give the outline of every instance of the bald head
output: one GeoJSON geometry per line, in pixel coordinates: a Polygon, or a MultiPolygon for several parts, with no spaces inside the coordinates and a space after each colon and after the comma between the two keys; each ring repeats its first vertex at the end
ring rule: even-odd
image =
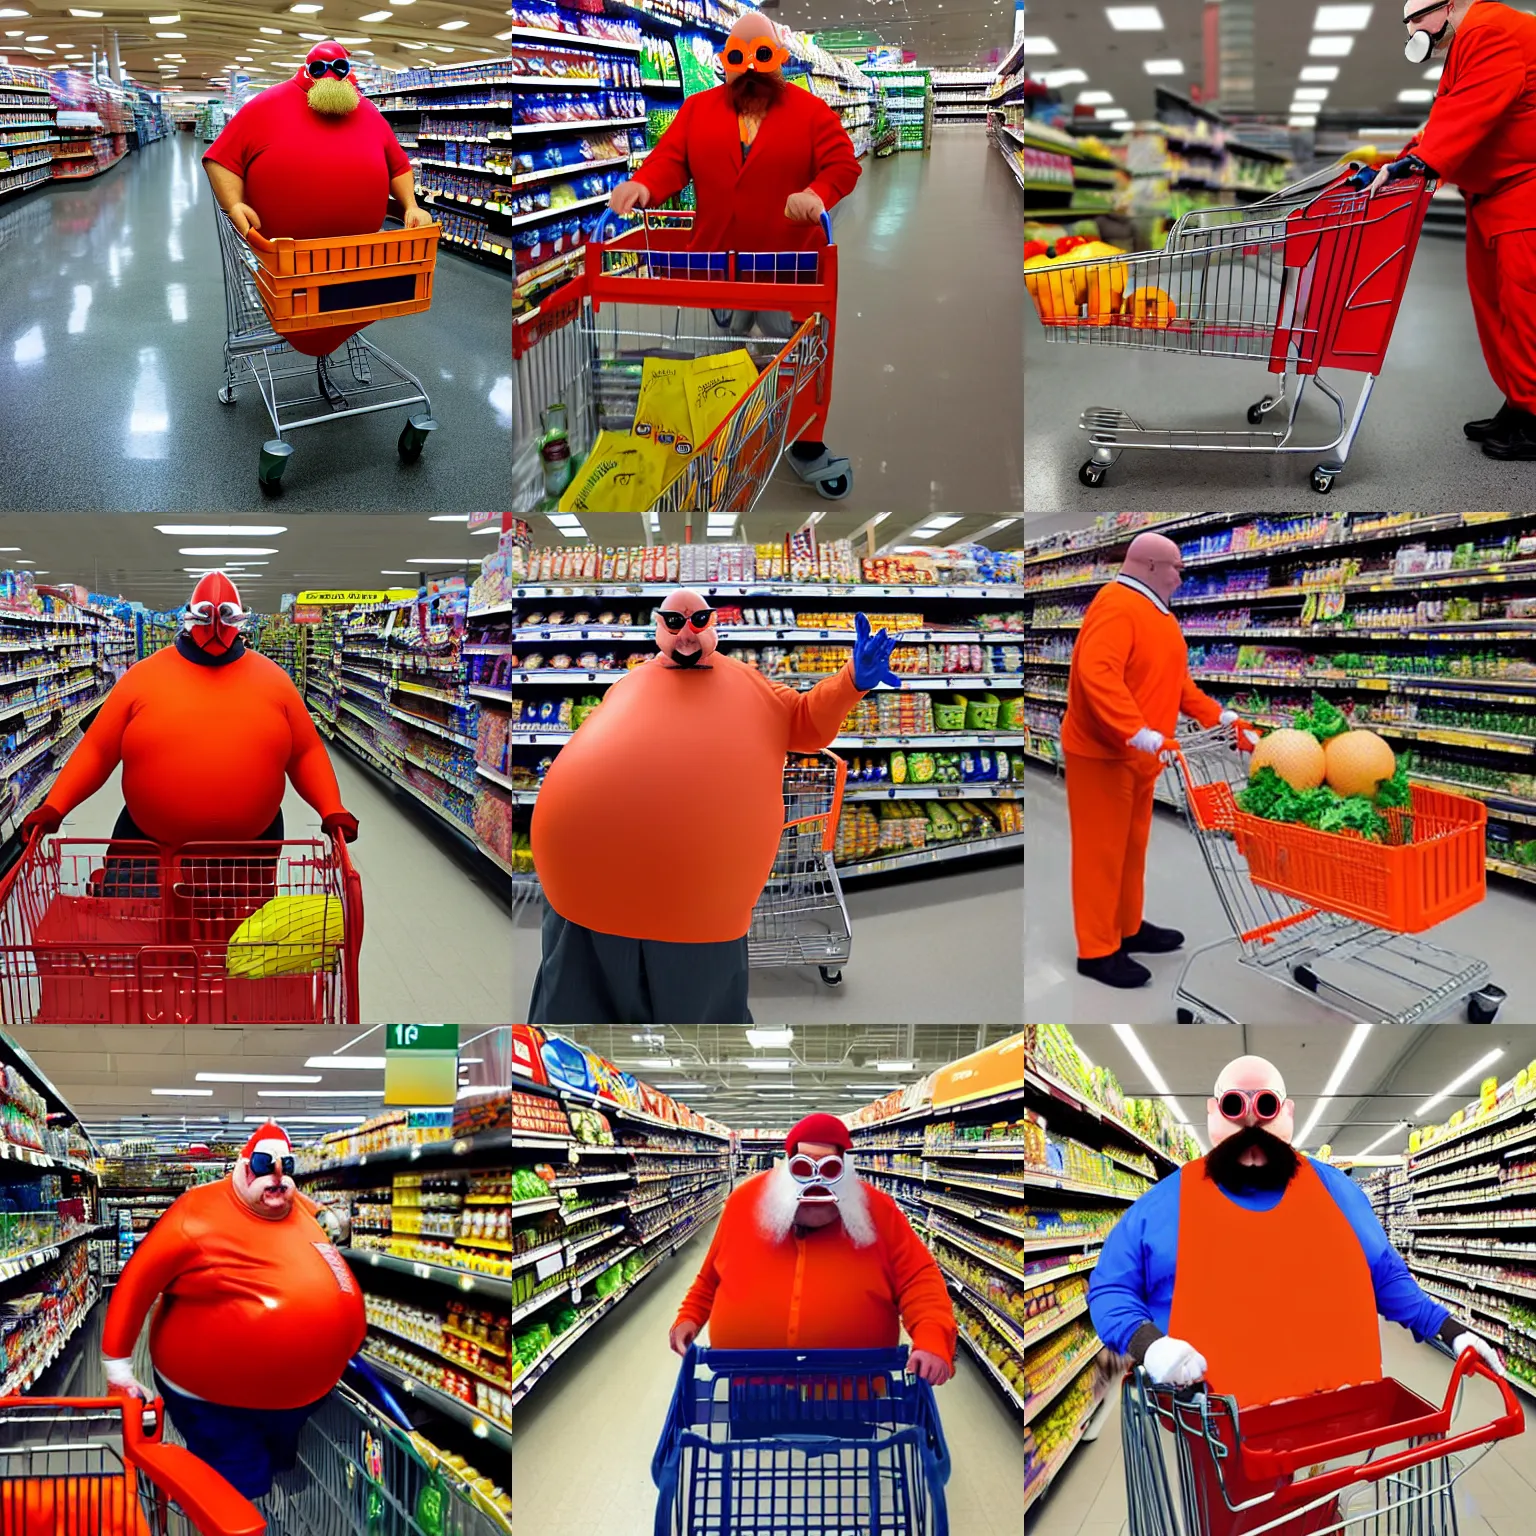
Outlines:
{"type": "Polygon", "coordinates": [[[1182,581],[1183,561],[1179,546],[1175,541],[1161,534],[1146,531],[1133,538],[1122,563],[1122,574],[1137,580],[1151,589],[1165,602],[1170,602],[1182,581]]]}
{"type": "Polygon", "coordinates": [[[758,11],[750,10],[743,14],[731,28],[727,43],[738,43],[747,48],[762,37],[776,46],[780,45],[778,34],[772,22],[758,11]]]}
{"type": "Polygon", "coordinates": [[[1214,1095],[1208,1102],[1208,1130],[1213,1147],[1250,1126],[1261,1126],[1279,1140],[1290,1143],[1294,1136],[1294,1103],[1287,1098],[1285,1082],[1277,1067],[1266,1059],[1255,1055],[1243,1055],[1228,1063],[1219,1074],[1214,1085],[1214,1095]],[[1278,1113],[1267,1119],[1256,1112],[1254,1095],[1266,1092],[1273,1093],[1279,1104],[1278,1113]],[[1223,1096],[1234,1090],[1246,1098],[1241,1112],[1234,1117],[1224,1112],[1223,1096]]]}

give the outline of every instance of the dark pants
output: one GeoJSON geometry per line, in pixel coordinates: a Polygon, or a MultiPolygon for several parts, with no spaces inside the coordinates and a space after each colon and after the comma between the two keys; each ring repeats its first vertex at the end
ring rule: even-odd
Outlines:
{"type": "Polygon", "coordinates": [[[529,1007],[528,1022],[541,1025],[616,1024],[753,1023],[748,1004],[748,950],[746,937],[730,941],[691,943],[633,939],[599,933],[568,921],[548,907],[542,925],[542,957],[529,1007]]]}
{"type": "MultiPolygon", "coordinates": [[[[97,893],[109,897],[159,899],[159,858],[124,857],[117,844],[151,842],[137,825],[125,805],[116,821],[97,893]]],[[[283,817],[280,807],[271,825],[260,836],[259,841],[281,841],[285,835],[283,817]]],[[[271,858],[250,862],[253,871],[267,883],[272,882],[276,861],[271,858]]],[[[233,871],[247,861],[228,861],[233,871]]]]}
{"type": "Polygon", "coordinates": [[[279,1410],[232,1407],[187,1397],[171,1388],[156,1374],[156,1384],[171,1420],[190,1452],[215,1469],[247,1499],[259,1499],[271,1491],[274,1474],[295,1468],[298,1442],[304,1424],[319,1406],[319,1402],[295,1409],[279,1410]]]}

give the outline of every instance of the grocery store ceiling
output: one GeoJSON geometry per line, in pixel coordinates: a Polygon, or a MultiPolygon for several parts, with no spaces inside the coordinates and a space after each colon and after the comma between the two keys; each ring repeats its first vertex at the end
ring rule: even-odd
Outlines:
{"type": "MultiPolygon", "coordinates": [[[[468,532],[463,519],[442,522],[422,515],[278,515],[186,515],[0,515],[0,568],[33,569],[43,582],[78,583],[95,592],[137,600],[154,610],[180,608],[197,578],[190,572],[212,566],[232,567],[243,601],[255,612],[276,612],[283,594],[323,587],[362,589],[416,584],[409,571],[440,577],[461,573],[472,580],[495,538],[468,532]],[[234,554],[182,554],[188,549],[234,550],[234,554]],[[188,532],[197,528],[226,530],[213,533],[188,532]]],[[[967,516],[927,544],[959,542],[992,527],[984,542],[1000,548],[1018,544],[1021,520],[967,516]]],[[[641,515],[588,519],[602,544],[646,542],[641,515]]],[[[748,516],[745,535],[755,540],[778,540],[798,525],[794,518],[748,516]]],[[[822,538],[846,536],[869,516],[833,512],[816,526],[822,538]]],[[[904,541],[915,520],[910,515],[881,524],[876,547],[904,541]]],[[[563,546],[571,543],[542,516],[532,519],[535,543],[563,546]]],[[[665,519],[659,538],[681,540],[682,516],[665,519]]]]}
{"type": "Polygon", "coordinates": [[[950,1062],[1017,1032],[1011,1025],[937,1025],[799,1026],[792,1030],[751,1030],[735,1026],[662,1026],[643,1031],[621,1026],[566,1027],[561,1031],[637,1077],[732,1128],[786,1129],[809,1112],[820,1111],[847,1114],[921,1078],[950,1062]]]}
{"type": "Polygon", "coordinates": [[[1131,1032],[1117,1026],[1073,1026],[1071,1034],[1092,1063],[1112,1069],[1126,1095],[1147,1096],[1159,1091],[1132,1053],[1126,1035],[1140,1044],[1205,1145],[1206,1102],[1218,1072],[1233,1057],[1248,1052],[1266,1057],[1279,1068],[1296,1106],[1298,1142],[1311,1151],[1330,1143],[1335,1156],[1357,1155],[1385,1135],[1373,1155],[1384,1156],[1406,1152],[1407,1130],[1394,1128],[1403,1120],[1412,1125],[1440,1124],[1477,1097],[1481,1080],[1495,1076],[1503,1084],[1536,1057],[1536,1027],[1475,1027],[1458,1023],[1414,1028],[1370,1027],[1359,1044],[1348,1024],[1329,1032],[1294,1026],[1138,1026],[1131,1032]],[[1301,1134],[1352,1041],[1360,1046],[1310,1135],[1301,1134]],[[1471,1076],[1450,1095],[1420,1114],[1426,1103],[1470,1070],[1471,1076]]]}
{"type": "Polygon", "coordinates": [[[340,36],[361,60],[397,69],[430,64],[463,63],[505,53],[496,36],[509,26],[504,4],[459,4],[444,0],[318,0],[286,4],[258,0],[255,9],[226,0],[194,4],[132,5],[116,0],[96,0],[89,8],[19,0],[5,6],[0,59],[49,68],[90,66],[93,48],[109,57],[114,35],[125,71],[149,89],[179,89],[202,93],[233,70],[246,71],[260,85],[287,78],[317,39],[340,36]]]}
{"type": "MultiPolygon", "coordinates": [[[[1326,91],[1325,111],[1383,111],[1394,115],[1427,113],[1427,103],[1400,102],[1399,92],[1434,90],[1423,66],[1410,65],[1403,56],[1402,8],[1395,0],[1380,0],[1346,9],[1370,13],[1363,30],[1317,32],[1318,0],[1279,4],[1268,0],[1228,0],[1234,10],[1252,11],[1254,35],[1254,112],[1286,116],[1295,87],[1326,91]],[[1331,38],[1322,47],[1350,49],[1345,56],[1313,56],[1308,52],[1314,36],[1331,38]],[[1302,68],[1338,70],[1337,78],[1301,77],[1302,68]]],[[[1052,43],[1056,51],[1033,53],[1030,72],[1043,75],[1059,70],[1081,70],[1089,78],[1062,87],[1065,100],[1073,103],[1081,92],[1109,92],[1112,103],[1094,96],[1095,105],[1121,106],[1134,119],[1152,117],[1154,87],[1159,83],[1185,94],[1204,77],[1203,0],[1159,0],[1154,8],[1163,24],[1160,30],[1117,31],[1108,24],[1105,5],[1084,0],[1028,0],[1028,30],[1038,48],[1052,43]],[[1183,74],[1154,77],[1146,74],[1145,61],[1181,61],[1183,74]]],[[[1536,10],[1533,0],[1520,0],[1515,9],[1536,10]]]]}
{"type": "Polygon", "coordinates": [[[795,30],[808,32],[852,30],[876,33],[885,45],[911,51],[921,65],[961,68],[994,63],[1011,47],[1015,14],[1012,0],[785,0],[769,15],[795,30]]]}
{"type": "MultiPolygon", "coordinates": [[[[821,541],[856,536],[862,549],[866,529],[872,529],[877,551],[903,545],[938,547],[975,541],[996,549],[1017,548],[1022,538],[1022,519],[1016,515],[987,513],[957,514],[881,513],[836,510],[812,513],[816,534],[821,541]]],[[[806,523],[806,514],[753,513],[740,520],[730,537],[755,542],[777,542],[806,523]]],[[[588,519],[588,530],[602,544],[628,545],[645,543],[647,514],[611,514],[588,519]]],[[[663,514],[653,537],[660,542],[682,542],[684,535],[683,514],[663,514]]],[[[534,529],[536,543],[564,543],[561,533],[545,515],[533,514],[528,519],[534,529]]]]}
{"type": "MultiPolygon", "coordinates": [[[[98,1141],[148,1135],[168,1143],[210,1139],[222,1130],[244,1141],[251,1124],[271,1115],[298,1136],[315,1137],[344,1123],[356,1123],[381,1111],[384,1077],[382,1066],[346,1069],[305,1065],[318,1057],[382,1058],[384,1051],[383,1024],[370,1029],[191,1027],[23,1026],[12,1033],[98,1141]],[[308,1079],[301,1082],[198,1082],[198,1073],[308,1079]]],[[[510,1030],[504,1028],[460,1034],[460,1084],[508,1083],[510,1030]]]]}

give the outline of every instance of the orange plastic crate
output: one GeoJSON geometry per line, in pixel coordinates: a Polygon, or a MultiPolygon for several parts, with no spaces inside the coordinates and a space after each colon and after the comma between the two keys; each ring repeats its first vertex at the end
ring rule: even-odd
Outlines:
{"type": "Polygon", "coordinates": [[[246,238],[259,264],[253,274],[260,300],[278,334],[337,326],[358,326],[386,318],[425,311],[430,307],[440,226],[434,224],[420,228],[338,238],[296,240],[287,238],[268,240],[253,230],[246,238]]]}
{"type": "Polygon", "coordinates": [[[1191,805],[1199,827],[1232,832],[1254,883],[1315,907],[1400,933],[1419,933],[1481,902],[1486,892],[1486,806],[1470,797],[1413,784],[1410,809],[1383,811],[1389,826],[1389,841],[1378,845],[1350,832],[1322,832],[1309,827],[1265,820],[1239,810],[1228,783],[1192,786],[1191,805]]]}

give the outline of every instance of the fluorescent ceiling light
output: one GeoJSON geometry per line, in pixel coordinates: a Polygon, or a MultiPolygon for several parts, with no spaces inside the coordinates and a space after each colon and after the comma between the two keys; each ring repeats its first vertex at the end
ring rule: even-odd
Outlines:
{"type": "Polygon", "coordinates": [[[315,14],[323,10],[323,5],[315,3],[299,3],[289,6],[290,13],[305,15],[315,14]]]}
{"type": "Polygon", "coordinates": [[[463,525],[468,523],[469,514],[439,514],[428,517],[428,522],[453,523],[463,525]]]}
{"type": "Polygon", "coordinates": [[[415,557],[408,559],[407,564],[414,566],[436,567],[462,565],[469,563],[477,557],[471,555],[450,557],[415,557]]]}
{"type": "Polygon", "coordinates": [[[1293,100],[1297,102],[1318,103],[1326,101],[1330,93],[1328,87],[1318,86],[1300,86],[1293,91],[1293,100]]]}
{"type": "Polygon", "coordinates": [[[1357,1157],[1365,1157],[1391,1138],[1408,1130],[1410,1122],[1404,1121],[1393,1126],[1355,1155],[1357,1157]]]}
{"type": "Polygon", "coordinates": [[[98,19],[102,17],[104,13],[98,10],[78,9],[70,8],[67,13],[73,17],[88,19],[98,19]]]}
{"type": "Polygon", "coordinates": [[[319,42],[327,40],[327,34],[322,33],[300,32],[298,35],[301,39],[319,42]]]}
{"type": "Polygon", "coordinates": [[[1351,54],[1355,38],[1347,36],[1315,36],[1309,41],[1308,55],[1315,58],[1325,57],[1332,58],[1345,57],[1351,54]]]}
{"type": "Polygon", "coordinates": [[[156,16],[150,16],[148,19],[152,25],[171,25],[180,21],[180,13],[166,14],[156,16]]]}
{"type": "Polygon", "coordinates": [[[913,1070],[916,1064],[910,1060],[893,1060],[891,1061],[878,1061],[872,1064],[877,1072],[901,1072],[913,1070]]]}
{"type": "Polygon", "coordinates": [[[185,39],[188,35],[184,32],[178,31],[157,31],[156,37],[162,39],[185,39]]]}
{"type": "MultiPolygon", "coordinates": [[[[1113,93],[1105,90],[1090,90],[1079,93],[1077,100],[1078,105],[1091,106],[1112,104],[1114,100],[1113,93]]],[[[929,520],[933,526],[939,526],[939,518],[929,520]]]]}
{"type": "Polygon", "coordinates": [[[376,23],[390,19],[392,12],[387,10],[378,10],[366,14],[358,18],[364,23],[376,23]]]}
{"type": "Polygon", "coordinates": [[[1425,70],[1424,77],[1426,80],[1437,81],[1441,79],[1443,74],[1444,68],[1444,64],[1436,64],[1425,70]]]}
{"type": "Polygon", "coordinates": [[[1116,1024],[1113,1028],[1128,1051],[1179,1124],[1194,1131],[1189,1119],[1176,1099],[1171,1096],[1166,1081],[1130,1025],[1116,1024]]]}
{"type": "Polygon", "coordinates": [[[795,1066],[795,1062],[789,1059],[745,1059],[735,1063],[749,1070],[768,1072],[788,1072],[795,1066]]]}
{"type": "Polygon", "coordinates": [[[1106,15],[1110,25],[1115,31],[1157,31],[1165,29],[1159,9],[1155,6],[1112,6],[1106,8],[1106,15]]]}
{"type": "Polygon", "coordinates": [[[282,30],[274,27],[269,27],[263,26],[258,28],[259,32],[265,35],[274,36],[283,36],[282,30]]]}
{"type": "Polygon", "coordinates": [[[1496,1048],[1478,1059],[1474,1064],[1456,1077],[1415,1111],[1416,1116],[1422,1117],[1430,1110],[1445,1100],[1504,1055],[1503,1048],[1496,1048]]]}
{"type": "Polygon", "coordinates": [[[1435,92],[1431,90],[1415,88],[1400,90],[1397,95],[1397,101],[1404,103],[1422,103],[1434,100],[1435,92]]]}
{"type": "Polygon", "coordinates": [[[1316,115],[1303,115],[1289,116],[1287,126],[1295,128],[1312,128],[1316,126],[1317,120],[1316,115]]]}
{"type": "Polygon", "coordinates": [[[654,1058],[626,1058],[619,1064],[640,1069],[663,1071],[675,1070],[684,1065],[683,1061],[667,1057],[656,1057],[654,1058]]]}
{"type": "Polygon", "coordinates": [[[4,8],[0,10],[0,18],[28,18],[30,13],[24,10],[12,8],[4,8]]]}
{"type": "Polygon", "coordinates": [[[198,1082],[211,1082],[253,1084],[314,1084],[322,1081],[320,1075],[278,1075],[238,1073],[198,1072],[195,1079],[198,1082]]]}
{"type": "Polygon", "coordinates": [[[213,1096],[214,1089],[180,1088],[154,1088],[150,1091],[154,1096],[177,1097],[199,1097],[204,1098],[213,1096]]]}
{"type": "Polygon", "coordinates": [[[670,1082],[651,1085],[666,1092],[684,1091],[695,1094],[713,1092],[713,1089],[701,1083],[691,1082],[670,1082]]]}
{"type": "Polygon", "coordinates": [[[1325,4],[1318,7],[1314,23],[1314,32],[1361,32],[1369,25],[1374,6],[1368,4],[1325,4]]]}
{"type": "Polygon", "coordinates": [[[777,1048],[788,1048],[793,1042],[795,1031],[791,1028],[750,1028],[745,1031],[749,1045],[754,1049],[777,1048]]]}
{"type": "Polygon", "coordinates": [[[1340,72],[1339,66],[1333,65],[1304,66],[1300,72],[1300,80],[1305,83],[1327,83],[1334,82],[1338,79],[1340,72]]]}
{"type": "Polygon", "coordinates": [[[1175,59],[1144,60],[1143,69],[1148,76],[1178,76],[1184,74],[1185,68],[1182,60],[1175,59]]]}
{"type": "Polygon", "coordinates": [[[261,1098],[278,1099],[319,1099],[360,1098],[379,1099],[384,1091],[380,1088],[366,1090],[335,1090],[315,1089],[259,1090],[256,1096],[261,1098]]]}
{"type": "Polygon", "coordinates": [[[307,1068],[337,1070],[383,1070],[386,1065],[386,1058],[382,1056],[359,1056],[341,1055],[339,1056],[316,1056],[307,1059],[304,1064],[307,1068]]]}
{"type": "Polygon", "coordinates": [[[1095,119],[1114,122],[1126,119],[1130,116],[1126,109],[1118,107],[1100,107],[1095,110],[1095,119]]]}
{"type": "Polygon", "coordinates": [[[1355,1026],[1306,1123],[1294,1139],[1296,1146],[1304,1146],[1341,1086],[1348,1071],[1356,1059],[1373,1027],[1370,1023],[1362,1023],[1355,1026]]]}
{"type": "Polygon", "coordinates": [[[1023,44],[1023,57],[1045,57],[1058,55],[1059,51],[1058,47],[1054,41],[1048,37],[1026,35],[1023,44]]]}
{"type": "Polygon", "coordinates": [[[468,26],[468,20],[459,19],[440,24],[438,29],[453,31],[460,30],[468,26]]]}
{"type": "Polygon", "coordinates": [[[1052,71],[1048,71],[1037,78],[1049,89],[1058,90],[1071,85],[1087,83],[1089,78],[1086,72],[1079,68],[1070,68],[1052,71]]]}
{"type": "Polygon", "coordinates": [[[155,525],[157,531],[169,535],[226,536],[272,537],[287,531],[287,525],[179,524],[155,525]]]}
{"type": "Polygon", "coordinates": [[[178,553],[184,556],[210,557],[233,556],[258,556],[275,554],[279,552],[275,547],[262,547],[195,546],[179,548],[178,553]]]}
{"type": "MultiPolygon", "coordinates": [[[[359,1124],[368,1117],[362,1113],[346,1115],[297,1115],[283,1117],[288,1124],[308,1126],[330,1125],[349,1126],[359,1124]]],[[[244,1116],[242,1123],[259,1125],[265,1123],[269,1117],[261,1115],[244,1116]]]]}

